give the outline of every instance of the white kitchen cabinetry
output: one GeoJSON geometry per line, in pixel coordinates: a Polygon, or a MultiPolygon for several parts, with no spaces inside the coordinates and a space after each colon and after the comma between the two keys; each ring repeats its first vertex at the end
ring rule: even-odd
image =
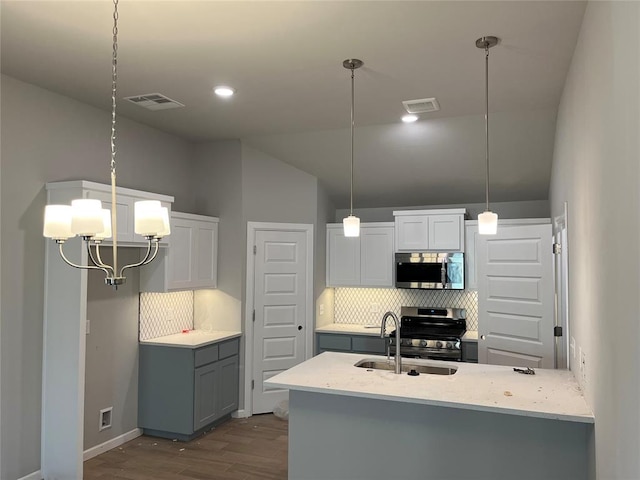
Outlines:
{"type": "Polygon", "coordinates": [[[409,252],[428,251],[463,252],[465,248],[464,241],[464,219],[465,209],[447,209],[444,210],[394,211],[395,223],[395,245],[398,252],[405,251],[409,252]]]}
{"type": "Polygon", "coordinates": [[[380,223],[368,223],[361,224],[359,237],[345,237],[342,224],[327,224],[327,286],[338,287],[346,286],[357,287],[393,287],[394,230],[393,223],[387,222],[380,223]]]}
{"type": "Polygon", "coordinates": [[[158,258],[141,270],[140,290],[144,292],[163,292],[179,290],[187,290],[207,288],[217,288],[217,268],[218,218],[177,212],[171,212],[171,234],[169,238],[169,247],[158,252],[158,258]]]}

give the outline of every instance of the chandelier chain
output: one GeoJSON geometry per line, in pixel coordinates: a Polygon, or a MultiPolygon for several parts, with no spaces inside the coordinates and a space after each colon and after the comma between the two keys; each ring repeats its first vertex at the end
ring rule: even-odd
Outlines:
{"type": "Polygon", "coordinates": [[[112,65],[112,76],[111,115],[111,169],[112,175],[115,174],[116,166],[116,151],[115,147],[116,131],[116,101],[117,79],[117,62],[118,40],[118,0],[114,0],[113,27],[113,42],[112,65]]]}

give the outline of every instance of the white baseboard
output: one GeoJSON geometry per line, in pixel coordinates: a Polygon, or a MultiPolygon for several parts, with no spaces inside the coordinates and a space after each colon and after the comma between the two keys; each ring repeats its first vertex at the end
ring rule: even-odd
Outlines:
{"type": "Polygon", "coordinates": [[[247,418],[251,416],[251,414],[246,410],[242,409],[236,411],[231,414],[232,418],[247,418]]]}
{"type": "Polygon", "coordinates": [[[22,477],[17,480],[42,480],[42,475],[40,470],[37,471],[23,477],[22,477]]]}
{"type": "Polygon", "coordinates": [[[142,429],[136,428],[115,438],[86,450],[83,453],[83,461],[85,461],[95,457],[105,452],[121,445],[142,435],[142,429]]]}

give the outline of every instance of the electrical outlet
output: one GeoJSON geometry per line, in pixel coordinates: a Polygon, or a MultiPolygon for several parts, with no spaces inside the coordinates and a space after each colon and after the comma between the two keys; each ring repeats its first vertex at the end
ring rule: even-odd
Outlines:
{"type": "Polygon", "coordinates": [[[372,313],[379,313],[379,304],[375,303],[371,303],[369,307],[369,312],[372,313]]]}
{"type": "Polygon", "coordinates": [[[319,315],[324,315],[324,305],[325,304],[321,303],[319,305],[319,315]]]}
{"type": "Polygon", "coordinates": [[[586,358],[586,353],[581,348],[580,355],[580,369],[583,383],[587,383],[587,379],[586,358]]]}
{"type": "Polygon", "coordinates": [[[113,407],[108,407],[100,410],[99,419],[99,431],[106,429],[111,428],[112,424],[112,415],[113,407]]]}
{"type": "Polygon", "coordinates": [[[174,310],[173,308],[168,308],[165,310],[166,320],[167,322],[171,322],[174,321],[175,317],[174,310]]]}

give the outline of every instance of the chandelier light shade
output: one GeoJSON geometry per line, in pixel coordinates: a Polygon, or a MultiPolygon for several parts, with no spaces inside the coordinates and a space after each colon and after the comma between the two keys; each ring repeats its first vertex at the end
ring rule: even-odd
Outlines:
{"type": "MultiPolygon", "coordinates": [[[[137,201],[134,208],[135,222],[135,232],[145,237],[147,241],[147,251],[141,261],[118,268],[117,241],[117,212],[115,208],[111,210],[103,209],[101,201],[92,199],[75,199],[68,205],[47,205],[45,209],[43,235],[54,240],[59,246],[59,252],[63,260],[73,268],[100,270],[105,273],[105,283],[115,288],[125,282],[124,272],[128,269],[145,265],[153,261],[158,252],[159,242],[161,238],[170,234],[168,209],[158,201],[137,201]],[[78,234],[86,244],[90,265],[79,265],[70,261],[63,252],[63,244],[78,234]],[[101,242],[112,237],[113,265],[107,265],[102,260],[100,250],[101,242]]],[[[112,82],[111,97],[112,102],[111,119],[111,204],[116,206],[116,150],[115,146],[116,130],[117,53],[118,49],[118,0],[113,0],[114,9],[113,16],[112,82]]]]}
{"type": "Polygon", "coordinates": [[[489,124],[488,77],[488,69],[489,49],[498,44],[499,38],[492,36],[487,36],[476,39],[476,47],[484,49],[485,53],[485,135],[486,157],[486,210],[482,213],[478,215],[478,230],[479,234],[488,235],[497,234],[497,229],[498,215],[490,210],[489,203],[489,124]]]}
{"type": "Polygon", "coordinates": [[[351,156],[350,169],[351,173],[350,190],[350,212],[349,216],[344,218],[343,221],[344,233],[345,237],[359,237],[360,229],[360,219],[353,215],[353,201],[354,169],[354,106],[355,102],[354,79],[354,70],[363,66],[363,62],[358,59],[347,59],[343,61],[343,67],[347,69],[351,70],[351,156]]]}

